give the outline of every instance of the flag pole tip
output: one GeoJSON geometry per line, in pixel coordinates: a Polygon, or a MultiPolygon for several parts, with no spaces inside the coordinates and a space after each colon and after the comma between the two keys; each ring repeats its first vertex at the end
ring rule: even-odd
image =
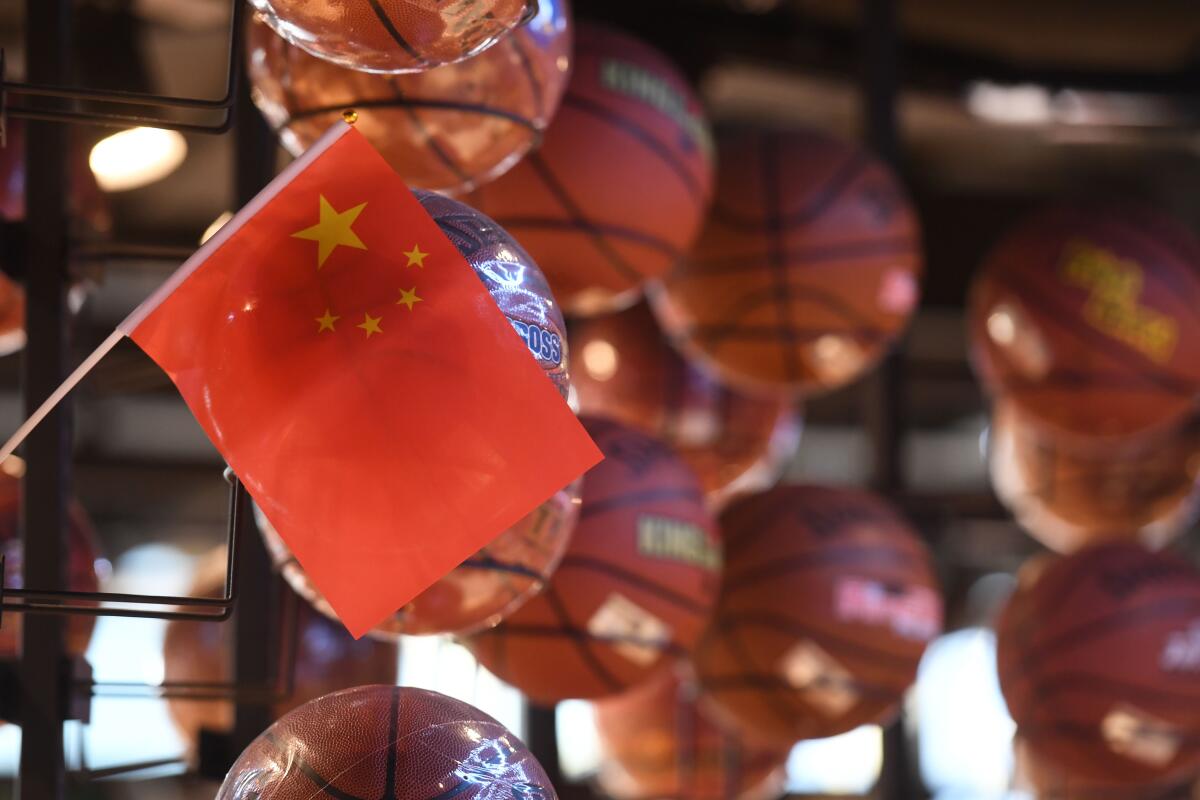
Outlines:
{"type": "Polygon", "coordinates": [[[345,122],[350,125],[354,125],[358,120],[358,112],[352,108],[342,111],[342,116],[345,122]]]}

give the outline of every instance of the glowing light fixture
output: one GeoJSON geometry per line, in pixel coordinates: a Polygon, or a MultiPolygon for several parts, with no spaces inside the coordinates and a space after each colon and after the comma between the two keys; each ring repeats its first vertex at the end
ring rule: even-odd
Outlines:
{"type": "Polygon", "coordinates": [[[233,218],[233,213],[229,211],[223,211],[206,229],[200,239],[201,246],[208,241],[214,234],[233,218]]]}
{"type": "Polygon", "coordinates": [[[90,153],[89,164],[101,188],[108,192],[124,191],[141,187],[162,179],[179,167],[187,153],[186,140],[177,132],[154,128],[141,127],[118,132],[98,142],[90,153]]]}

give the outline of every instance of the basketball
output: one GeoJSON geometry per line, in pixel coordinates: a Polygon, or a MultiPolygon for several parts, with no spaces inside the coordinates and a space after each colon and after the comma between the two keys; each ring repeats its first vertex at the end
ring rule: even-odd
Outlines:
{"type": "Polygon", "coordinates": [[[647,305],[641,303],[626,310],[575,321],[571,334],[573,382],[581,413],[610,416],[660,437],[695,469],[712,504],[719,505],[734,494],[761,490],[771,487],[798,450],[802,419],[796,404],[786,399],[749,395],[723,386],[679,356],[664,339],[647,305]]]}
{"type": "Polygon", "coordinates": [[[470,705],[432,691],[388,686],[364,686],[324,696],[297,708],[271,726],[246,749],[231,768],[218,793],[217,800],[305,800],[367,798],[464,798],[530,800],[557,800],[555,790],[539,763],[520,741],[501,724],[470,705]]]}
{"type": "Polygon", "coordinates": [[[784,745],[796,740],[834,736],[868,723],[884,723],[891,718],[914,678],[926,644],[941,631],[942,603],[932,561],[924,544],[898,513],[878,497],[859,490],[810,486],[785,486],[735,502],[720,516],[726,563],[716,614],[693,657],[702,687],[723,719],[736,726],[750,739],[784,745]]]}
{"type": "Polygon", "coordinates": [[[1019,586],[997,623],[997,655],[1000,684],[1011,715],[1030,750],[1064,773],[1100,786],[1129,786],[1186,779],[1200,763],[1200,571],[1176,555],[1151,552],[1133,543],[1106,543],[1058,559],[1042,570],[1036,580],[1019,586]]]}
{"type": "MultiPolygon", "coordinates": [[[[356,641],[338,624],[316,613],[304,603],[296,603],[298,616],[295,629],[294,660],[290,696],[279,697],[273,706],[273,714],[278,717],[293,708],[332,691],[367,683],[395,683],[400,655],[396,645],[367,639],[356,641]]],[[[164,680],[168,683],[233,684],[232,651],[233,623],[198,622],[174,620],[167,625],[163,646],[164,680]]],[[[194,753],[202,729],[223,734],[232,730],[234,721],[233,700],[191,699],[181,696],[168,696],[167,709],[176,728],[187,743],[189,751],[194,753]]],[[[221,597],[224,589],[226,561],[224,547],[204,558],[188,595],[199,597],[221,597]]],[[[279,682],[279,691],[289,684],[286,673],[279,682]]]]}
{"type": "MultiPolygon", "coordinates": [[[[67,562],[67,590],[82,592],[98,592],[100,579],[111,571],[110,563],[99,555],[97,534],[85,511],[78,502],[72,501],[67,508],[67,540],[64,555],[67,562]]],[[[4,587],[11,589],[23,589],[23,545],[19,533],[19,522],[21,507],[21,478],[25,468],[24,461],[11,455],[0,467],[0,551],[4,556],[4,587]]],[[[87,615],[70,615],[64,620],[65,652],[73,657],[82,657],[88,649],[95,624],[95,617],[87,615]]],[[[15,660],[21,649],[23,613],[5,611],[0,629],[0,660],[15,660]]],[[[40,586],[39,589],[56,588],[40,586]]]]}
{"type": "Polygon", "coordinates": [[[918,221],[902,186],[886,165],[858,147],[809,131],[772,132],[743,130],[723,132],[718,141],[719,168],[716,199],[704,231],[686,259],[665,277],[661,291],[651,295],[664,328],[683,351],[733,385],[775,392],[819,392],[849,383],[872,367],[900,334],[918,303],[922,260],[918,221]]]}
{"type": "Polygon", "coordinates": [[[673,798],[677,800],[766,800],[782,795],[790,747],[761,747],[744,741],[741,737],[716,725],[704,711],[703,700],[685,664],[678,669],[666,670],[645,683],[621,695],[595,702],[594,713],[603,758],[597,780],[605,795],[620,800],[641,800],[645,798],[673,798]]]}
{"type": "Polygon", "coordinates": [[[699,101],[678,69],[655,49],[623,33],[602,27],[580,25],[577,30],[573,73],[559,111],[539,148],[501,178],[488,184],[472,196],[471,203],[492,216],[524,244],[544,270],[557,297],[569,313],[587,314],[624,307],[636,299],[645,281],[664,275],[693,242],[709,204],[713,170],[710,135],[699,101]]]}
{"type": "Polygon", "coordinates": [[[248,66],[255,102],[293,156],[305,151],[349,108],[358,112],[355,128],[366,136],[410,186],[451,193],[466,192],[506,171],[535,145],[557,108],[566,84],[570,64],[571,30],[567,0],[541,0],[538,13],[530,22],[483,53],[458,63],[407,75],[379,75],[349,69],[312,56],[278,36],[258,17],[251,20],[247,36],[248,66]]]}
{"type": "MultiPolygon", "coordinates": [[[[579,486],[573,485],[561,491],[465,561],[368,633],[375,638],[388,639],[401,635],[420,635],[442,633],[466,634],[493,626],[544,587],[566,548],[578,511],[579,486]]],[[[308,578],[291,552],[262,512],[256,508],[255,517],[272,561],[288,583],[317,610],[331,619],[337,618],[333,609],[308,578]]]]}
{"type": "Polygon", "coordinates": [[[392,73],[420,71],[468,58],[485,50],[532,16],[538,9],[538,0],[472,0],[468,2],[445,2],[441,0],[323,0],[317,4],[309,0],[250,0],[251,5],[281,36],[315,56],[351,69],[369,72],[392,73]]]}
{"type": "Polygon", "coordinates": [[[1179,537],[1195,519],[1200,503],[1197,478],[1200,473],[1200,420],[1190,417],[1182,425],[1154,435],[1112,442],[1105,448],[1079,446],[1073,439],[1056,437],[1026,422],[1022,413],[1009,400],[996,400],[990,429],[988,459],[993,488],[1026,530],[1047,548],[1066,554],[1098,541],[1124,539],[1159,548],[1179,537]]]}
{"type": "Polygon", "coordinates": [[[1014,764],[1014,788],[1038,800],[1189,800],[1194,796],[1186,785],[1175,786],[1158,784],[1141,787],[1116,787],[1097,785],[1090,780],[1065,773],[1041,757],[1031,748],[1021,735],[1016,734],[1013,742],[1014,764]]]}
{"type": "Polygon", "coordinates": [[[1200,243],[1187,231],[1159,213],[1135,205],[1097,204],[1051,207],[1018,226],[993,249],[975,280],[969,310],[971,344],[976,370],[994,394],[1004,394],[1034,425],[1084,439],[1133,436],[1175,425],[1194,410],[1200,391],[1200,243]]]}
{"type": "Polygon", "coordinates": [[[602,418],[584,418],[584,426],[607,458],[584,476],[581,515],[565,556],[544,591],[498,626],[469,640],[469,645],[484,667],[525,693],[531,701],[546,706],[566,698],[595,698],[616,694],[644,680],[694,645],[706,622],[716,596],[720,563],[719,546],[714,522],[705,507],[702,489],[693,471],[661,441],[620,423],[602,418]]]}
{"type": "MultiPolygon", "coordinates": [[[[491,626],[540,591],[566,549],[578,511],[579,490],[577,482],[561,490],[371,632],[384,638],[400,634],[469,633],[491,626]]],[[[570,384],[565,324],[552,294],[536,264],[514,239],[487,217],[455,200],[418,190],[417,198],[467,260],[559,392],[566,398],[570,384]]],[[[264,513],[256,515],[270,554],[288,583],[322,612],[334,618],[334,611],[311,583],[264,513]]]]}

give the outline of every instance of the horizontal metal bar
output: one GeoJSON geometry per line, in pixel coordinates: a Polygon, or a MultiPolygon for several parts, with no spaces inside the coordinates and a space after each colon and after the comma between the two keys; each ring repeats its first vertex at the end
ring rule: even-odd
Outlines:
{"type": "Polygon", "coordinates": [[[208,622],[222,622],[230,618],[237,598],[237,533],[240,515],[239,508],[244,489],[228,468],[224,474],[231,487],[230,491],[227,542],[227,562],[223,598],[207,598],[104,592],[84,592],[68,590],[10,589],[3,587],[0,576],[0,610],[24,613],[90,616],[125,617],[208,622]],[[180,611],[115,608],[101,603],[115,603],[125,606],[167,606],[178,609],[212,609],[212,611],[180,611]],[[17,598],[17,602],[9,602],[8,597],[17,598]]]}
{"type": "Polygon", "coordinates": [[[171,766],[186,768],[186,762],[180,758],[163,759],[132,763],[99,769],[89,769],[85,768],[71,773],[73,779],[85,781],[99,780],[126,774],[171,766]]]}
{"type": "Polygon", "coordinates": [[[223,134],[232,127],[232,112],[226,112],[220,122],[206,124],[202,123],[187,123],[153,117],[103,112],[73,111],[58,109],[36,109],[10,105],[4,112],[8,117],[55,122],[79,123],[122,128],[133,126],[153,127],[178,131],[205,134],[223,134]]]}
{"type": "Polygon", "coordinates": [[[186,621],[209,621],[218,622],[227,620],[232,614],[232,607],[216,613],[165,611],[153,611],[141,609],[115,608],[103,606],[76,606],[53,604],[26,604],[5,602],[0,607],[3,611],[20,613],[86,616],[125,617],[186,621]]]}
{"type": "Polygon", "coordinates": [[[204,99],[148,94],[121,90],[100,90],[81,88],[50,87],[24,83],[5,82],[2,88],[13,95],[56,98],[150,106],[166,109],[178,108],[182,109],[225,110],[231,107],[232,95],[227,87],[227,94],[219,99],[204,99]]]}
{"type": "Polygon", "coordinates": [[[88,242],[78,244],[72,251],[72,260],[79,261],[157,259],[183,262],[195,252],[195,247],[153,245],[137,243],[103,242],[88,242]]]}
{"type": "Polygon", "coordinates": [[[126,593],[87,592],[65,590],[59,591],[48,591],[13,589],[5,589],[4,596],[25,598],[32,603],[44,604],[58,600],[67,600],[122,603],[127,604],[162,605],[189,608],[227,608],[233,606],[234,597],[216,598],[199,598],[172,596],[131,594],[126,593]]]}
{"type": "Polygon", "coordinates": [[[148,126],[202,134],[219,134],[227,132],[232,127],[234,102],[242,80],[242,51],[244,3],[239,0],[229,0],[231,9],[228,42],[227,77],[223,96],[215,99],[181,97],[128,91],[62,87],[35,83],[9,82],[4,79],[4,58],[0,50],[0,116],[55,122],[84,123],[115,127],[148,126]],[[105,111],[17,106],[7,106],[8,95],[17,97],[38,98],[146,107],[166,111],[175,110],[209,112],[223,111],[220,121],[212,123],[182,122],[149,116],[105,111]]]}

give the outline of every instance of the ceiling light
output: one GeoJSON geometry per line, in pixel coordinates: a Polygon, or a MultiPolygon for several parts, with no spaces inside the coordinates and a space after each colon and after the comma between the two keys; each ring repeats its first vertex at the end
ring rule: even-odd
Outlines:
{"type": "Polygon", "coordinates": [[[91,151],[89,164],[101,188],[108,192],[123,191],[141,187],[166,177],[182,163],[187,153],[186,140],[177,132],[154,128],[140,127],[116,133],[98,142],[91,151]]]}

